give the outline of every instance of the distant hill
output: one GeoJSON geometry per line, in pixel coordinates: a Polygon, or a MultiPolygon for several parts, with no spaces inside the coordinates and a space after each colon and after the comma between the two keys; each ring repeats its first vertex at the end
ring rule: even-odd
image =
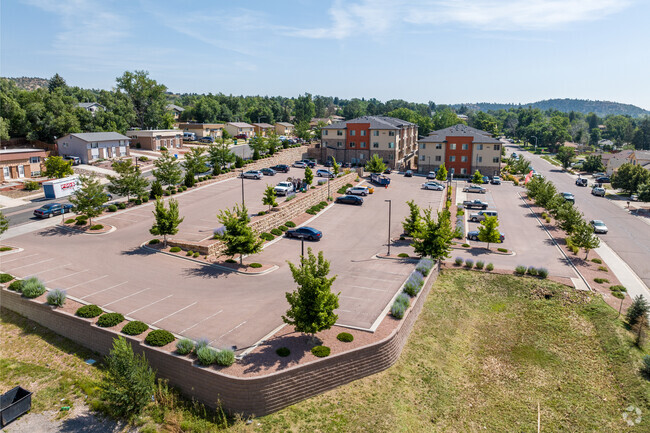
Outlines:
{"type": "Polygon", "coordinates": [[[516,108],[529,107],[538,108],[542,110],[553,109],[564,112],[574,111],[586,114],[592,112],[602,117],[612,114],[617,115],[628,115],[632,117],[638,117],[646,115],[650,115],[650,111],[641,108],[630,104],[626,104],[608,101],[597,101],[578,99],[570,99],[551,99],[525,104],[509,104],[487,103],[454,104],[453,107],[457,109],[464,105],[469,108],[476,111],[483,111],[516,108]]]}
{"type": "Polygon", "coordinates": [[[15,78],[11,77],[7,77],[8,80],[15,82],[18,88],[25,90],[33,90],[37,89],[41,87],[48,87],[49,80],[41,78],[35,77],[19,77],[15,78]]]}

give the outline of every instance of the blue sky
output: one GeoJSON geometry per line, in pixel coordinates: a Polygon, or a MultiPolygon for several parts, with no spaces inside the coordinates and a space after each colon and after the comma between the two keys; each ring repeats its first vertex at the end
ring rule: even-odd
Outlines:
{"type": "Polygon", "coordinates": [[[631,103],[650,110],[650,33],[646,24],[650,15],[650,2],[646,0],[412,0],[292,1],[122,0],[2,0],[0,8],[0,75],[49,77],[58,72],[73,86],[110,89],[125,70],[143,69],[174,92],[182,92],[296,96],[305,92],[347,98],[358,97],[444,103],[477,102],[506,102],[523,103],[552,98],[583,98],[631,103]]]}

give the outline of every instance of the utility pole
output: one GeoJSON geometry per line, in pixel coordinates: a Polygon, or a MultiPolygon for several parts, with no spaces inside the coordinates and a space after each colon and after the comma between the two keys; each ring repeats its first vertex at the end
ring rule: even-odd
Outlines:
{"type": "Polygon", "coordinates": [[[384,200],[384,201],[389,203],[389,209],[388,228],[388,250],[387,255],[390,256],[391,235],[391,224],[392,204],[392,200],[384,200]]]}

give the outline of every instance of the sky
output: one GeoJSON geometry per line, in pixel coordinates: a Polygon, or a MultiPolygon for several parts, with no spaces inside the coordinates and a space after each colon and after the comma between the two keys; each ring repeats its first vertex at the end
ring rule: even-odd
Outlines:
{"type": "Polygon", "coordinates": [[[0,7],[0,76],[9,77],[31,76],[49,78],[59,72],[71,86],[110,89],[125,70],[144,70],[174,93],[219,93],[239,95],[297,96],[304,93],[351,98],[403,99],[408,101],[443,104],[482,102],[526,103],[553,98],[573,98],[616,101],[650,109],[650,32],[647,25],[650,14],[649,0],[287,0],[261,1],[201,0],[2,0],[0,7]]]}

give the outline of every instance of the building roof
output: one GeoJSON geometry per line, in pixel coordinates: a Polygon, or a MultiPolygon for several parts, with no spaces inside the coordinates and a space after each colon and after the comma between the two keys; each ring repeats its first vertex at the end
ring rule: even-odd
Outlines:
{"type": "Polygon", "coordinates": [[[636,150],[635,153],[635,158],[638,160],[650,160],[650,151],[636,150]]]}
{"type": "Polygon", "coordinates": [[[337,122],[323,127],[323,129],[345,129],[348,124],[360,124],[358,123],[370,124],[369,129],[389,129],[396,130],[406,126],[415,126],[415,124],[396,118],[385,116],[364,116],[346,121],[337,122]]]}
{"type": "Polygon", "coordinates": [[[266,129],[271,128],[275,127],[274,126],[270,124],[266,123],[254,123],[253,125],[257,127],[266,129]]]}
{"type": "Polygon", "coordinates": [[[621,151],[616,153],[609,159],[629,159],[632,155],[635,152],[632,150],[623,150],[621,151]]]}
{"type": "Polygon", "coordinates": [[[278,125],[286,127],[294,127],[294,125],[290,123],[286,122],[276,122],[276,125],[278,125]]]}
{"type": "MultiPolygon", "coordinates": [[[[89,142],[111,141],[118,140],[130,140],[130,138],[116,132],[93,132],[89,133],[72,133],[68,135],[79,138],[84,141],[89,142]]],[[[66,137],[61,137],[57,141],[62,139],[66,137]]]]}
{"type": "Polygon", "coordinates": [[[84,102],[76,104],[79,107],[86,108],[86,109],[91,107],[94,106],[98,106],[103,107],[102,105],[96,102],[84,102]]]}
{"type": "Polygon", "coordinates": [[[0,154],[4,155],[9,154],[29,153],[38,152],[47,152],[43,149],[33,148],[13,148],[9,149],[0,149],[0,154]]]}
{"type": "Polygon", "coordinates": [[[179,123],[179,127],[182,128],[190,128],[194,127],[201,128],[222,128],[226,125],[219,123],[200,123],[186,122],[184,123],[179,123]]]}
{"type": "Polygon", "coordinates": [[[252,128],[253,126],[247,123],[243,122],[229,122],[226,124],[234,126],[238,128],[252,128]]]}
{"type": "Polygon", "coordinates": [[[126,136],[152,136],[158,134],[167,134],[165,135],[174,134],[182,134],[183,131],[176,129],[166,129],[164,130],[161,129],[157,130],[130,130],[126,132],[126,136]]]}
{"type": "Polygon", "coordinates": [[[167,110],[171,110],[178,111],[182,112],[186,110],[184,108],[174,104],[168,104],[166,107],[167,110]]]}
{"type": "Polygon", "coordinates": [[[472,137],[473,142],[480,143],[488,143],[500,144],[501,142],[497,139],[493,138],[490,133],[462,124],[458,124],[447,128],[431,132],[430,135],[417,141],[425,143],[429,142],[439,143],[447,141],[447,137],[472,137]]]}

